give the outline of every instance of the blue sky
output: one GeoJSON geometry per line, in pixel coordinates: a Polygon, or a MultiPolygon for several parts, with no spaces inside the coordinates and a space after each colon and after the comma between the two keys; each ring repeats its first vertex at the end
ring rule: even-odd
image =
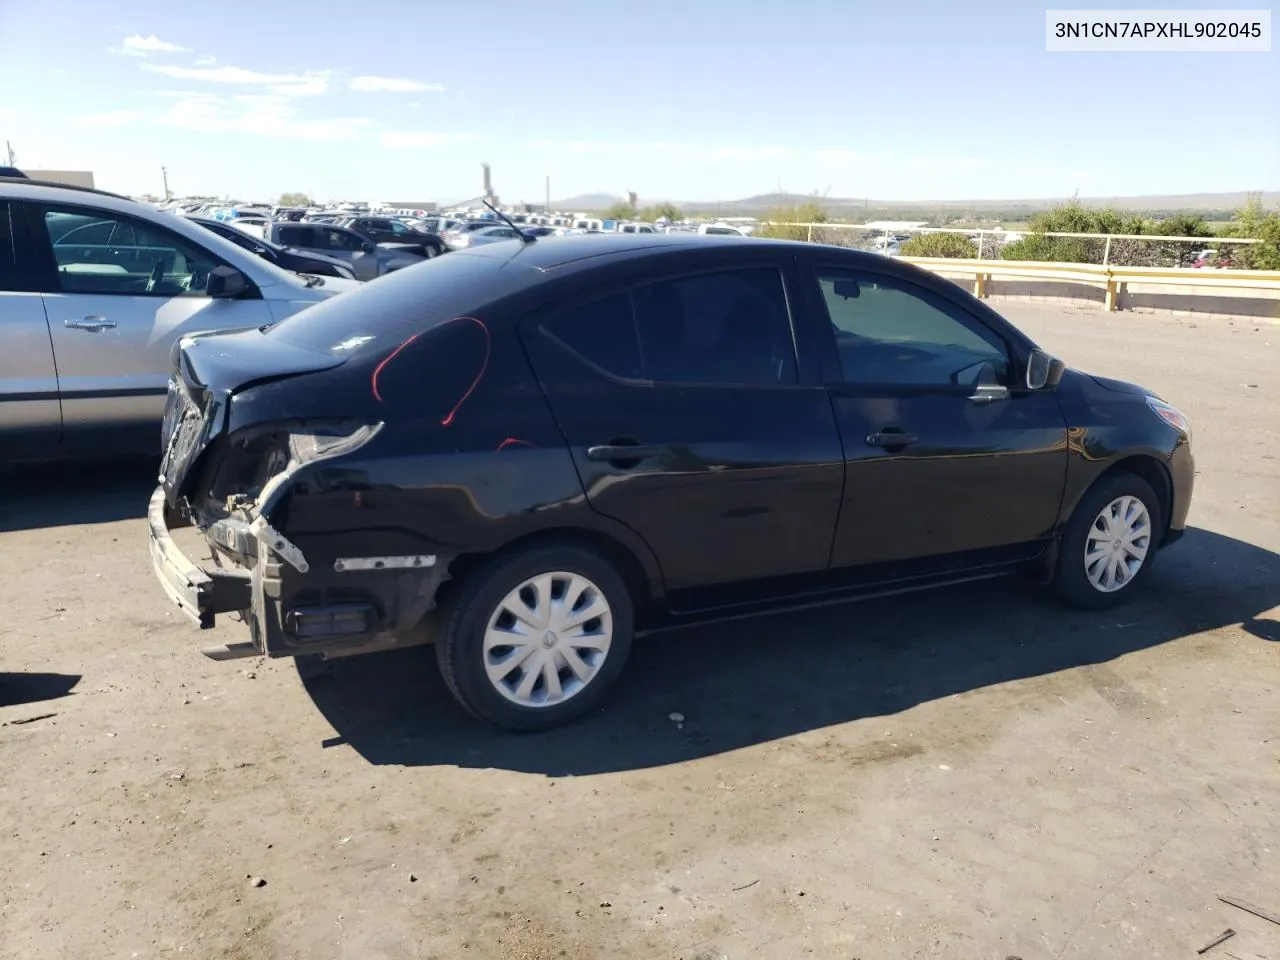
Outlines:
{"type": "Polygon", "coordinates": [[[635,190],[642,200],[726,201],[776,189],[898,200],[1124,195],[1280,188],[1280,50],[1261,54],[1051,54],[1044,51],[1044,5],[1018,0],[876,2],[809,0],[753,4],[739,0],[560,0],[441,3],[387,0],[362,5],[270,0],[220,0],[215,4],[128,0],[107,4],[50,0],[0,0],[0,139],[11,139],[20,166],[94,170],[100,186],[125,192],[160,191],[163,164],[173,190],[267,201],[290,189],[326,198],[458,200],[480,193],[480,162],[492,163],[495,187],[504,201],[540,201],[549,175],[554,197],[635,190]]]}

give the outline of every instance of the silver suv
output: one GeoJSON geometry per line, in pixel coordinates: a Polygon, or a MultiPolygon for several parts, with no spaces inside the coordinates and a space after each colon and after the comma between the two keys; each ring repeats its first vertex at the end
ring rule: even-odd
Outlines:
{"type": "Polygon", "coordinates": [[[0,178],[0,462],[128,452],[157,452],[172,351],[179,337],[201,331],[265,326],[360,283],[334,278],[302,277],[283,270],[191,222],[121,196],[94,190],[13,178],[0,178]]]}

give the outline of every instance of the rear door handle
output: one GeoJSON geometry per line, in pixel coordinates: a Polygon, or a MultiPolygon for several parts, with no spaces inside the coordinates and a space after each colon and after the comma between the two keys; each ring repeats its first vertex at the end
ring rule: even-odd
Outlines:
{"type": "Polygon", "coordinates": [[[96,332],[106,329],[112,329],[116,327],[115,321],[109,320],[100,315],[90,315],[80,319],[64,319],[64,327],[71,329],[79,329],[96,332]]]}
{"type": "Polygon", "coordinates": [[[639,444],[609,444],[589,447],[586,452],[586,456],[589,460],[610,462],[629,461],[637,461],[658,456],[658,451],[655,447],[639,444]]]}
{"type": "Polygon", "coordinates": [[[901,447],[909,446],[919,442],[919,438],[916,434],[899,431],[884,431],[870,434],[865,440],[869,445],[886,448],[901,447]]]}

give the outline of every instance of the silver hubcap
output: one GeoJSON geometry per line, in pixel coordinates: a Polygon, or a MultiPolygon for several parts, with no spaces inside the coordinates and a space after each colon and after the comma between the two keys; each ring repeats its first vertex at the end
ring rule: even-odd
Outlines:
{"type": "Polygon", "coordinates": [[[1087,579],[1096,590],[1108,593],[1122,589],[1134,579],[1144,563],[1151,541],[1151,524],[1148,510],[1141,500],[1132,496],[1123,496],[1114,500],[1100,512],[1094,521],[1087,536],[1084,558],[1087,579]]]}
{"type": "Polygon", "coordinates": [[[509,700],[524,707],[548,707],[561,703],[580,693],[595,678],[607,658],[613,634],[612,611],[598,587],[584,576],[563,571],[533,576],[508,593],[491,616],[484,637],[484,658],[487,675],[496,690],[509,700]]]}

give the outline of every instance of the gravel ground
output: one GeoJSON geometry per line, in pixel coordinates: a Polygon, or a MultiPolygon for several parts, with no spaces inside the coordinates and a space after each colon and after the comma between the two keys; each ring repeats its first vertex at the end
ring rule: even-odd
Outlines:
{"type": "MultiPolygon", "coordinates": [[[[168,609],[149,569],[142,515],[153,472],[149,465],[21,470],[0,488],[0,958],[90,958],[520,958],[1034,958],[1185,957],[1230,926],[1238,934],[1208,956],[1280,957],[1280,927],[1217,901],[1219,893],[1280,909],[1280,464],[1277,459],[1279,326],[1262,321],[1204,321],[1008,303],[1002,309],[1047,347],[1083,369],[1146,383],[1192,415],[1200,474],[1188,537],[1161,557],[1145,596],[1111,615],[1065,612],[1035,590],[1012,581],[918,595],[905,616],[900,599],[668,635],[642,643],[605,713],[570,728],[532,737],[506,737],[459,715],[423,649],[322,664],[204,660],[197,632],[168,609]]],[[[236,624],[221,625],[214,639],[240,639],[236,624]]]]}

